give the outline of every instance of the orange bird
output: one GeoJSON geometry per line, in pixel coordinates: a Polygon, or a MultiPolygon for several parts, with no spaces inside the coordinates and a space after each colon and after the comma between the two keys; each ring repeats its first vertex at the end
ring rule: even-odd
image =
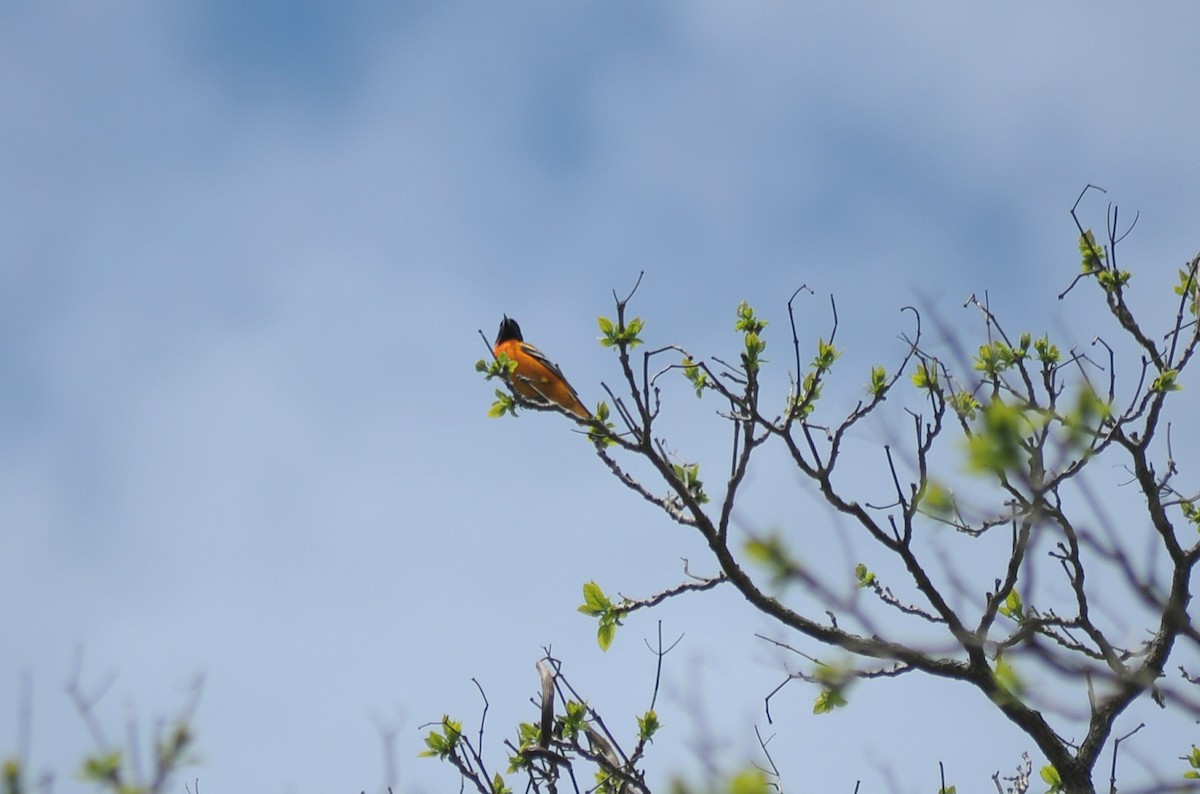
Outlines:
{"type": "Polygon", "coordinates": [[[536,403],[553,402],[584,420],[591,420],[591,415],[558,367],[533,345],[524,342],[520,328],[516,320],[503,316],[493,350],[497,357],[503,354],[517,365],[511,379],[512,385],[521,396],[536,403]]]}

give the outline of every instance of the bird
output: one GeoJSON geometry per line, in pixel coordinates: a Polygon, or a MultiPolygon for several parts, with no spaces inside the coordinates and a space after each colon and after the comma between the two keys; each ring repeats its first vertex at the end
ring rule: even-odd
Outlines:
{"type": "Polygon", "coordinates": [[[586,421],[592,418],[590,411],[584,406],[575,390],[566,379],[559,367],[534,346],[524,341],[520,327],[516,321],[504,315],[492,350],[498,358],[502,354],[517,364],[510,381],[520,396],[537,403],[553,402],[581,419],[586,421]]]}

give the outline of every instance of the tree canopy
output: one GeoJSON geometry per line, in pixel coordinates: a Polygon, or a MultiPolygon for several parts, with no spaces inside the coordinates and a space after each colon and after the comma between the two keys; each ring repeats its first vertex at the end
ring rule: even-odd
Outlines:
{"type": "MultiPolygon", "coordinates": [[[[1189,610],[1194,569],[1200,556],[1200,485],[1186,468],[1198,441],[1174,435],[1172,417],[1195,409],[1179,392],[1199,341],[1197,257],[1178,269],[1174,283],[1169,312],[1139,317],[1127,299],[1134,274],[1118,262],[1118,248],[1127,232],[1111,204],[1103,237],[1077,222],[1080,264],[1074,279],[1065,274],[1059,299],[1088,300],[1104,306],[1088,344],[1009,327],[982,295],[967,299],[981,320],[976,339],[929,321],[918,307],[904,307],[911,320],[899,360],[870,367],[861,398],[849,405],[828,404],[821,392],[838,373],[838,307],[832,299],[828,336],[801,342],[794,308],[803,286],[786,302],[790,327],[777,336],[745,301],[735,308],[738,360],[700,356],[681,345],[649,341],[651,324],[628,313],[634,291],[615,299],[615,315],[600,318],[601,344],[615,351],[619,375],[590,419],[581,418],[546,399],[503,352],[476,367],[509,388],[495,391],[494,417],[530,409],[562,413],[578,423],[611,475],[674,522],[703,537],[715,574],[692,574],[646,598],[611,598],[594,582],[586,583],[581,611],[597,620],[600,647],[607,647],[630,615],[699,590],[730,587],[782,630],[780,636],[762,638],[794,654],[804,671],[787,675],[816,686],[815,713],[843,708],[853,681],[931,675],[977,691],[1026,735],[1042,761],[1035,772],[1051,791],[1093,792],[1109,771],[1100,769],[1101,752],[1112,747],[1112,787],[1117,781],[1117,718],[1134,702],[1147,697],[1166,709],[1200,712],[1195,676],[1179,660],[1195,657],[1200,639],[1189,610]],[[780,450],[803,488],[822,499],[868,549],[851,571],[830,567],[793,532],[740,528],[734,518],[752,462],[767,446],[780,450]],[[663,438],[660,419],[671,406],[663,396],[672,378],[684,379],[700,400],[710,400],[728,427],[729,470],[714,472],[685,457],[686,439],[663,438]],[[845,462],[847,437],[880,418],[890,432],[877,441],[877,456],[886,463],[888,499],[845,462]],[[778,395],[762,388],[767,346],[788,340],[789,390],[778,395]],[[1137,494],[1138,520],[1115,519],[1106,482],[1119,471],[1122,504],[1137,494]],[[835,650],[846,662],[821,660],[821,648],[835,650]]],[[[650,791],[640,763],[659,724],[652,699],[631,738],[619,740],[599,711],[569,685],[556,658],[541,661],[541,716],[508,741],[508,775],[524,776],[528,790],[650,791]],[[593,767],[596,784],[576,777],[580,765],[593,767]]],[[[483,762],[483,728],[473,742],[459,723],[447,718],[429,734],[427,753],[447,760],[480,792],[501,792],[515,785],[483,762]]],[[[1161,781],[1196,779],[1200,753],[1181,736],[1179,747],[1162,748],[1161,781]]],[[[786,790],[784,776],[763,744],[764,764],[728,782],[732,792],[786,790]]],[[[1013,777],[993,777],[997,790],[1024,791],[1031,785],[1028,761],[1013,777]]]]}

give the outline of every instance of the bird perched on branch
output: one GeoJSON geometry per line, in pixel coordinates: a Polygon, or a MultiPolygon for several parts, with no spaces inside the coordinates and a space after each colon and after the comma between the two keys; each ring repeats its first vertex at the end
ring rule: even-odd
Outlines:
{"type": "Polygon", "coordinates": [[[521,396],[535,403],[555,403],[583,420],[591,420],[591,414],[581,401],[559,368],[534,346],[524,342],[521,330],[516,321],[504,315],[492,350],[498,358],[503,353],[509,360],[517,362],[511,378],[512,385],[521,396]]]}

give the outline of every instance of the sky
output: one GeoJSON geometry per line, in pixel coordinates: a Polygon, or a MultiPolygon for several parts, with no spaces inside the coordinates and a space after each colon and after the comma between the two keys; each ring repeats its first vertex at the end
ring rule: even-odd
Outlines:
{"type": "MultiPolygon", "coordinates": [[[[589,579],[614,592],[648,596],[681,580],[681,556],[711,573],[703,545],[610,477],[565,418],[539,413],[489,420],[494,385],[473,371],[504,312],[561,365],[589,404],[620,376],[613,354],[597,345],[596,320],[645,273],[629,311],[646,318],[648,341],[731,356],[735,305],[747,299],[772,323],[773,387],[786,391],[787,299],[801,285],[799,332],[827,336],[834,294],[847,371],[826,397],[851,406],[871,363],[900,360],[910,303],[956,328],[978,330],[962,302],[982,293],[1012,325],[1089,342],[1098,302],[1054,299],[1078,268],[1070,209],[1085,184],[1103,186],[1080,206],[1085,223],[1101,227],[1109,200],[1140,219],[1122,254],[1148,285],[1132,298],[1152,316],[1166,316],[1176,269],[1200,250],[1200,106],[1194,101],[1200,9],[1190,3],[640,3],[129,2],[0,4],[0,498],[0,753],[21,752],[33,773],[54,772],[54,792],[85,790],[75,766],[95,745],[64,689],[77,676],[110,740],[174,717],[203,678],[194,720],[200,761],[176,782],[212,792],[452,791],[459,786],[449,767],[418,757],[427,724],[448,712],[476,730],[486,692],[490,761],[503,767],[501,743],[518,719],[531,720],[536,660],[551,646],[572,683],[612,722],[645,709],[655,675],[646,640],[684,638],[666,659],[658,712],[665,727],[647,762],[654,781],[760,760],[753,726],[766,730],[790,791],[936,791],[938,760],[961,790],[981,790],[1036,749],[974,694],[913,677],[858,686],[849,709],[815,718],[812,689],[794,682],[777,697],[769,727],[761,703],[794,662],[753,636],[773,628],[730,592],[702,593],[630,619],[607,654],[597,649],[594,623],[574,611],[589,579]]],[[[792,490],[794,476],[756,468],[739,529],[837,522],[792,490]]],[[[721,466],[725,426],[682,385],[667,394],[664,429],[678,450],[721,466]]],[[[1130,779],[1197,740],[1187,720],[1130,741],[1130,779]]]]}

